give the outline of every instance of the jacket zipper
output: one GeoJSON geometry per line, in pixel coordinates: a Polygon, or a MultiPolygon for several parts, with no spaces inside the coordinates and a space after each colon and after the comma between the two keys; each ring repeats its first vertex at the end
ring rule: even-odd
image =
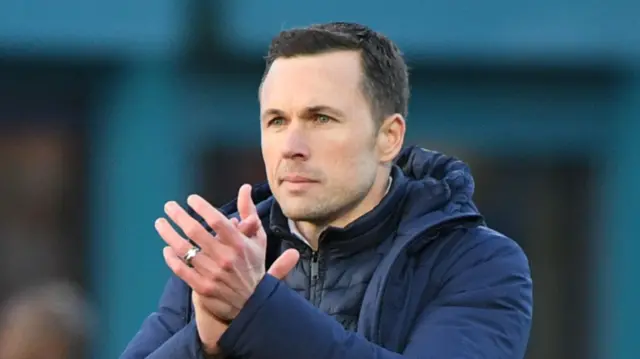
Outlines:
{"type": "Polygon", "coordinates": [[[310,286],[309,284],[310,292],[310,301],[313,305],[317,307],[319,303],[316,303],[318,297],[317,293],[317,289],[319,273],[319,262],[318,258],[319,256],[318,251],[313,250],[312,253],[310,265],[310,286]]]}

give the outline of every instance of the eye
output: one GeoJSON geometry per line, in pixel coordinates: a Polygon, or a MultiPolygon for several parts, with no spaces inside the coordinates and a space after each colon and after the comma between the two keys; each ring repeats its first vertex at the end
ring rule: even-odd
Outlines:
{"type": "Polygon", "coordinates": [[[285,124],[285,119],[281,117],[275,117],[268,122],[268,126],[281,126],[285,124]]]}
{"type": "Polygon", "coordinates": [[[317,114],[315,117],[315,121],[319,123],[328,123],[332,121],[333,119],[330,117],[326,115],[321,114],[317,114]]]}

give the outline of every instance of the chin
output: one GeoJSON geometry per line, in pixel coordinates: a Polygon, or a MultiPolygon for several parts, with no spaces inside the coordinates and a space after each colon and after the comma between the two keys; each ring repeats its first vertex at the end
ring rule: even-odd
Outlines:
{"type": "Polygon", "coordinates": [[[303,201],[306,203],[301,203],[297,201],[292,201],[297,203],[289,203],[281,204],[281,208],[284,215],[288,218],[294,221],[299,222],[322,223],[326,221],[334,211],[329,210],[328,208],[319,204],[318,201],[303,201]]]}
{"type": "Polygon", "coordinates": [[[281,203],[280,205],[283,213],[286,217],[292,220],[297,221],[301,221],[308,217],[309,215],[309,211],[304,208],[283,204],[281,203]]]}
{"type": "Polygon", "coordinates": [[[288,218],[294,221],[310,221],[314,219],[317,214],[314,210],[313,206],[305,205],[298,203],[295,204],[291,203],[280,203],[281,208],[284,215],[288,218]]]}

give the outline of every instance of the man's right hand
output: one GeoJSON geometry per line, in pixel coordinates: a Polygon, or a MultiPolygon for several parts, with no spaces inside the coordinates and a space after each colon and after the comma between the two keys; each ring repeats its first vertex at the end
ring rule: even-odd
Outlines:
{"type": "MultiPolygon", "coordinates": [[[[194,306],[196,324],[203,351],[208,356],[214,357],[220,353],[217,342],[227,329],[229,324],[210,313],[206,308],[206,301],[210,300],[209,298],[202,296],[194,291],[192,294],[192,299],[194,306]]],[[[266,272],[279,280],[283,280],[295,266],[290,260],[279,261],[279,257],[266,272]]],[[[250,220],[246,220],[240,223],[235,218],[231,220],[234,225],[236,225],[241,232],[248,236],[252,236],[256,234],[261,225],[258,221],[254,222],[250,220]]]]}

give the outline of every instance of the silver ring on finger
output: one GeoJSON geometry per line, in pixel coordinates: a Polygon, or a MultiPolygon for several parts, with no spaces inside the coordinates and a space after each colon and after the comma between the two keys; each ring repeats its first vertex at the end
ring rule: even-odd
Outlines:
{"type": "Polygon", "coordinates": [[[183,260],[185,264],[191,268],[193,268],[192,261],[195,256],[199,253],[201,249],[199,247],[193,246],[187,251],[183,257],[183,260]]]}

